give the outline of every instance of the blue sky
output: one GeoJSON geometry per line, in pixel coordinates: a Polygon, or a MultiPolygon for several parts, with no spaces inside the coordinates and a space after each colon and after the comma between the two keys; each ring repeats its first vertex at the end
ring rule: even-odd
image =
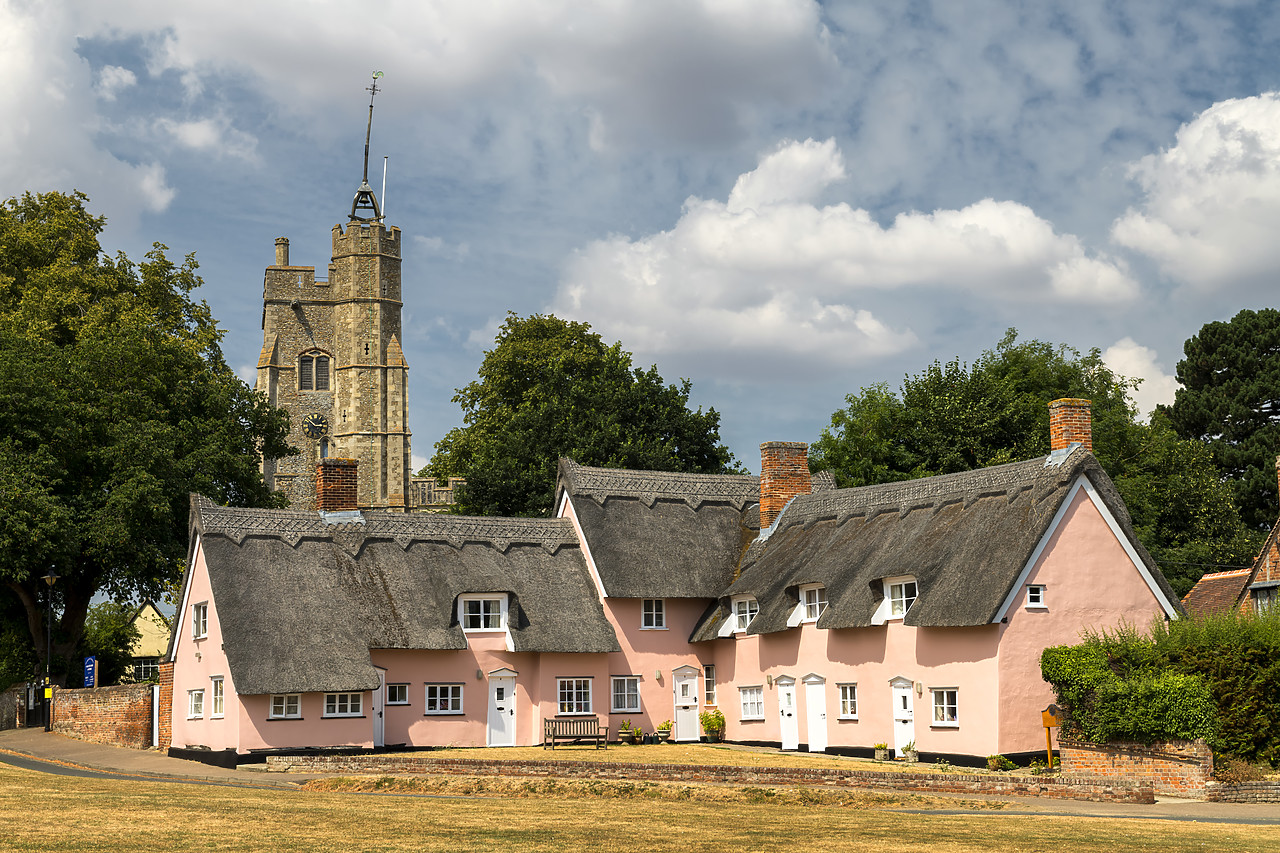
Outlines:
{"type": "Polygon", "coordinates": [[[383,70],[371,148],[371,182],[380,190],[383,157],[388,157],[387,219],[404,232],[405,335],[415,456],[420,464],[461,415],[451,395],[472,378],[505,313],[548,312],[586,322],[671,380],[691,378],[694,403],[721,411],[723,437],[743,463],[755,470],[762,440],[814,440],[848,392],[996,345],[1006,329],[1083,350],[1101,348],[1114,370],[1142,380],[1141,407],[1171,399],[1182,343],[1206,322],[1273,304],[1274,272],[1280,260],[1280,4],[1241,2],[868,2],[823,4],[799,0],[658,0],[470,2],[36,2],[0,0],[0,194],[80,189],[109,221],[103,245],[139,258],[158,240],[176,256],[195,252],[230,364],[249,378],[261,344],[261,280],[278,236],[290,237],[292,263],[327,266],[330,227],[345,220],[360,174],[370,72],[383,70]]]}

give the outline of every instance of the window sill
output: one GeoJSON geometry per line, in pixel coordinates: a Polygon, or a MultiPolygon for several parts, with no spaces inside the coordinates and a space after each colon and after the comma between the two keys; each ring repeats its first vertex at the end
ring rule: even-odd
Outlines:
{"type": "Polygon", "coordinates": [[[838,716],[836,719],[839,721],[846,721],[855,722],[859,720],[859,717],[855,716],[838,716]]]}
{"type": "Polygon", "coordinates": [[[757,717],[741,717],[739,722],[762,722],[766,719],[762,716],[757,717]]]}
{"type": "Polygon", "coordinates": [[[575,711],[567,712],[559,711],[556,716],[559,717],[581,717],[594,716],[596,715],[594,711],[575,711]]]}
{"type": "Polygon", "coordinates": [[[389,701],[384,704],[389,707],[406,707],[410,705],[410,702],[391,702],[389,701]]]}
{"type": "Polygon", "coordinates": [[[930,728],[942,728],[959,729],[959,722],[930,722],[930,728]]]}
{"type": "Polygon", "coordinates": [[[1028,604],[1024,606],[1026,610],[1049,610],[1048,605],[1044,604],[1028,604]]]}
{"type": "Polygon", "coordinates": [[[631,709],[612,709],[608,712],[612,715],[619,714],[640,714],[643,712],[639,707],[631,709]]]}
{"type": "Polygon", "coordinates": [[[205,716],[201,715],[196,716],[192,715],[189,715],[185,718],[189,721],[196,720],[203,720],[205,716]]]}
{"type": "Polygon", "coordinates": [[[328,714],[322,715],[322,719],[361,719],[367,716],[363,714],[328,714]]]}
{"type": "Polygon", "coordinates": [[[278,721],[296,721],[305,719],[301,716],[288,716],[284,717],[278,716],[270,716],[266,719],[271,722],[278,721]]]}
{"type": "Polygon", "coordinates": [[[498,634],[506,632],[506,627],[500,627],[498,628],[463,628],[464,634],[498,634]]]}
{"type": "Polygon", "coordinates": [[[461,716],[465,714],[463,710],[449,711],[428,711],[424,712],[423,716],[461,716]]]}
{"type": "Polygon", "coordinates": [[[639,630],[646,631],[666,631],[670,629],[665,626],[641,626],[639,630]]]}

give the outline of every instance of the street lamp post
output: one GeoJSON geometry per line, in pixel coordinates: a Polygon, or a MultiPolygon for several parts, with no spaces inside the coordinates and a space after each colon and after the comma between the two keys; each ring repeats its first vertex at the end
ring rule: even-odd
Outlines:
{"type": "MultiPolygon", "coordinates": [[[[52,567],[49,573],[42,577],[48,587],[47,613],[46,624],[47,632],[45,690],[49,692],[51,685],[52,626],[53,614],[53,587],[59,577],[52,567]]],[[[44,700],[45,708],[45,732],[51,731],[52,699],[47,692],[44,700]]]]}

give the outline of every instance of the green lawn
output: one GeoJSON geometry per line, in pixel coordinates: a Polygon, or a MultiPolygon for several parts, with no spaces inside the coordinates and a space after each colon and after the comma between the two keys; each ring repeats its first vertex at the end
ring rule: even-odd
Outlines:
{"type": "Polygon", "coordinates": [[[1131,851],[1280,851],[1280,828],[1138,820],[1033,817],[1001,812],[978,816],[915,815],[869,806],[865,799],[851,798],[843,804],[671,801],[642,798],[597,800],[558,797],[434,797],[256,789],[60,777],[0,765],[0,822],[6,851],[147,851],[216,850],[365,851],[547,851],[592,850],[697,851],[922,849],[948,851],[1131,851]]]}

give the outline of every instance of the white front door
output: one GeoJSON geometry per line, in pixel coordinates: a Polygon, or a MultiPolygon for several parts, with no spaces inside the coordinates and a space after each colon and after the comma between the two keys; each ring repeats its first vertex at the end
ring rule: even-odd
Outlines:
{"type": "Polygon", "coordinates": [[[386,671],[378,667],[379,685],[371,697],[371,708],[373,727],[373,748],[380,748],[385,746],[385,719],[384,715],[386,688],[386,671]]]}
{"type": "Polygon", "coordinates": [[[487,746],[514,746],[516,722],[515,711],[515,674],[509,670],[500,670],[489,675],[489,697],[487,746]]]}
{"type": "Polygon", "coordinates": [[[700,723],[699,716],[698,683],[701,674],[697,668],[690,666],[683,666],[673,670],[674,716],[673,720],[674,726],[673,738],[679,742],[695,742],[699,740],[700,723]]]}
{"type": "Polygon", "coordinates": [[[913,682],[904,678],[895,678],[891,682],[893,701],[893,723],[895,756],[902,755],[907,745],[914,742],[915,736],[913,705],[914,696],[913,689],[913,682]]]}
{"type": "Polygon", "coordinates": [[[795,682],[793,678],[783,676],[774,681],[778,689],[778,694],[781,748],[785,750],[797,750],[799,742],[797,707],[795,682]]]}
{"type": "Polygon", "coordinates": [[[827,715],[825,692],[825,678],[812,673],[804,678],[806,700],[807,742],[809,752],[825,752],[828,744],[827,715]]]}

